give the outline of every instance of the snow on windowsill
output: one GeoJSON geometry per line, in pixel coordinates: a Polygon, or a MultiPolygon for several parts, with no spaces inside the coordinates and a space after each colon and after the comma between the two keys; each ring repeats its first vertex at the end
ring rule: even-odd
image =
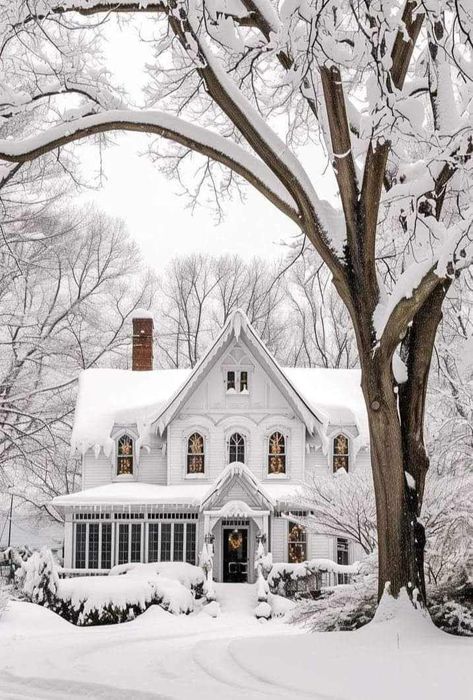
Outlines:
{"type": "Polygon", "coordinates": [[[191,479],[189,480],[198,479],[208,479],[208,475],[204,472],[205,473],[188,473],[185,475],[185,479],[191,479]]]}

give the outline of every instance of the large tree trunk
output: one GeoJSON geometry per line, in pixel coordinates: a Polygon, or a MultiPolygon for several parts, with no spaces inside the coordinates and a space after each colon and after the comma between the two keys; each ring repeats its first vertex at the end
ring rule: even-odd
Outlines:
{"type": "Polygon", "coordinates": [[[425,585],[423,559],[425,540],[423,529],[417,519],[417,505],[416,490],[411,488],[405,457],[403,431],[398,406],[397,387],[391,368],[391,361],[372,353],[362,355],[362,386],[368,413],[371,447],[371,459],[376,501],[379,563],[378,598],[382,596],[387,583],[392,595],[397,596],[403,586],[411,597],[415,594],[420,601],[425,602],[425,585]]]}

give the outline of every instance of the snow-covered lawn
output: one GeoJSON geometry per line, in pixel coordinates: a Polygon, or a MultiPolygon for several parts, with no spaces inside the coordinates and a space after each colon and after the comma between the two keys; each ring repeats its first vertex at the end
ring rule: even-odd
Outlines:
{"type": "Polygon", "coordinates": [[[260,623],[254,617],[256,587],[244,584],[216,584],[221,613],[216,619],[199,610],[188,616],[174,616],[155,605],[134,621],[120,625],[84,628],[74,627],[46,609],[31,604],[11,601],[0,619],[0,699],[7,700],[30,698],[87,698],[141,700],[153,698],[240,700],[269,700],[273,698],[311,698],[315,700],[437,700],[467,698],[470,686],[468,677],[473,651],[472,640],[454,638],[437,631],[428,622],[412,621],[412,614],[405,614],[397,621],[379,621],[355,633],[324,633],[308,634],[280,620],[260,623]]]}

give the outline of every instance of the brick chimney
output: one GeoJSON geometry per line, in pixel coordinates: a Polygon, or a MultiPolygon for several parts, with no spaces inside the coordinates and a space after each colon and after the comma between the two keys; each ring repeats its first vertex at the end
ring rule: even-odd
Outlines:
{"type": "Polygon", "coordinates": [[[132,370],[139,371],[153,370],[153,317],[150,312],[142,309],[138,309],[133,313],[132,320],[133,327],[132,344],[132,370]]]}

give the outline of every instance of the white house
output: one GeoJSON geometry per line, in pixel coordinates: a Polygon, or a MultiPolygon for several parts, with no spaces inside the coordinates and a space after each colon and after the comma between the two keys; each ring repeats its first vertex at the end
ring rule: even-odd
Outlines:
{"type": "Polygon", "coordinates": [[[139,312],[133,320],[133,370],[91,369],[81,373],[72,440],[74,448],[82,453],[82,491],[55,498],[53,503],[65,516],[65,567],[79,570],[109,570],[112,565],[136,561],[185,561],[196,563],[204,541],[214,543],[214,577],[220,581],[252,581],[256,542],[261,539],[276,561],[296,562],[315,557],[325,557],[350,564],[352,544],[344,540],[308,533],[289,519],[297,508],[297,493],[307,474],[330,474],[342,467],[348,471],[369,465],[368,429],[358,370],[280,368],[241,310],[235,312],[194,370],[152,370],[153,320],[147,312],[139,312]]]}

